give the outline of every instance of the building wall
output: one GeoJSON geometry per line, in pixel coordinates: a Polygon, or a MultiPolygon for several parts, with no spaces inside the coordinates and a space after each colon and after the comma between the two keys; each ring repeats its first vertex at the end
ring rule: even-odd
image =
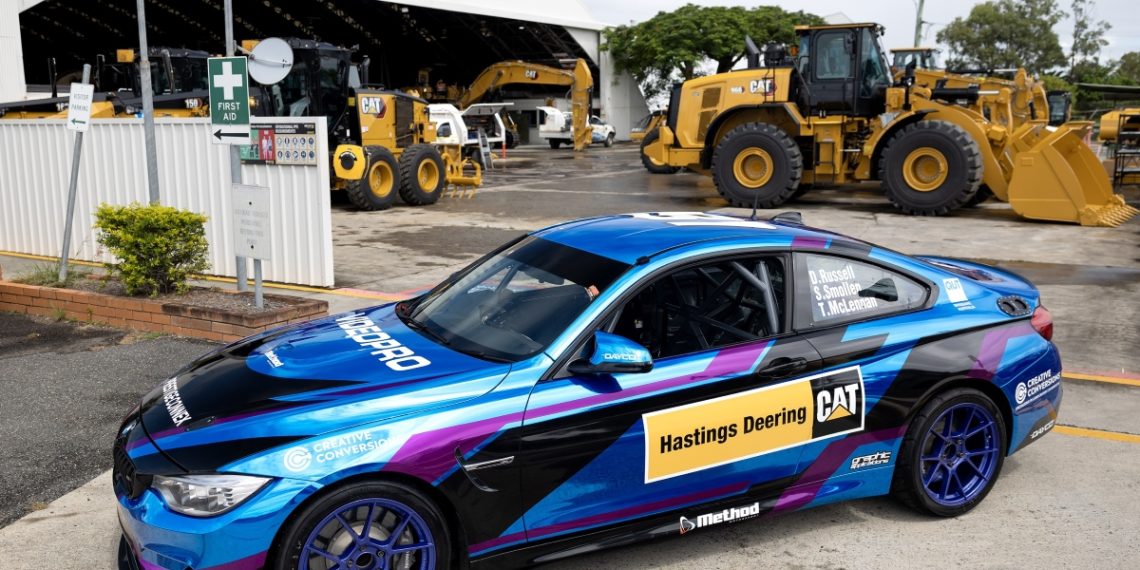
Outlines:
{"type": "Polygon", "coordinates": [[[26,90],[21,38],[19,14],[23,6],[19,0],[0,0],[0,102],[15,101],[24,99],[26,90]]]}

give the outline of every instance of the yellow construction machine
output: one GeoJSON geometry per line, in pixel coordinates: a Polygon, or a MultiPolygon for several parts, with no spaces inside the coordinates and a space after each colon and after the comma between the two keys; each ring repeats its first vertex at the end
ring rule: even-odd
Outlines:
{"type": "Polygon", "coordinates": [[[576,59],[574,69],[569,70],[520,61],[506,61],[493,64],[482,71],[467,89],[461,93],[455,103],[460,110],[480,101],[488,94],[510,84],[567,86],[570,90],[570,97],[572,108],[572,124],[571,128],[575,150],[579,151],[585,149],[591,142],[591,129],[589,125],[590,103],[593,84],[592,74],[584,59],[576,59]]]}
{"type": "MultiPolygon", "coordinates": [[[[392,206],[398,197],[410,205],[434,204],[450,185],[465,191],[482,185],[482,172],[478,165],[462,157],[459,146],[440,146],[433,144],[436,139],[435,124],[429,121],[428,100],[406,93],[368,84],[368,60],[357,65],[351,61],[353,50],[313,40],[290,38],[285,40],[293,52],[293,67],[279,83],[254,90],[254,114],[258,116],[327,116],[332,165],[332,189],[345,191],[353,204],[364,210],[383,210],[392,206]]],[[[257,41],[245,41],[242,48],[251,52],[257,41]]]]}
{"type": "Polygon", "coordinates": [[[973,108],[981,94],[978,84],[959,88],[916,86],[913,73],[895,82],[880,41],[883,27],[871,23],[797,27],[798,52],[792,59],[784,46],[768,45],[761,66],[760,50],[747,40],[748,68],[694,79],[673,87],[666,124],[647,137],[643,151],[653,163],[711,174],[719,193],[735,206],[774,208],[796,195],[803,185],[834,185],[879,180],[888,198],[899,210],[916,215],[942,215],[970,202],[983,184],[1025,218],[1078,223],[1093,226],[1116,226],[1139,212],[1114,193],[1102,165],[1082,140],[1092,123],[1068,123],[1054,129],[1034,120],[1014,128],[1000,125],[973,108]]]}
{"type": "Polygon", "coordinates": [[[892,63],[891,68],[893,73],[898,73],[905,69],[913,63],[917,69],[934,70],[943,69],[940,58],[941,50],[931,47],[905,47],[891,49],[892,57],[892,63]]]}

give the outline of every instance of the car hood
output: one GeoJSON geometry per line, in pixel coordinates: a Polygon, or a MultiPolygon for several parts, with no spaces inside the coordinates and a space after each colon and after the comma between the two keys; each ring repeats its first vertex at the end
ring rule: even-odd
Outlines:
{"type": "Polygon", "coordinates": [[[263,450],[324,433],[453,404],[483,395],[497,385],[509,370],[509,365],[485,361],[451,350],[406,327],[395,314],[392,304],[317,320],[297,327],[257,335],[199,359],[144,397],[141,406],[142,424],[157,447],[188,471],[208,470],[263,450]]]}

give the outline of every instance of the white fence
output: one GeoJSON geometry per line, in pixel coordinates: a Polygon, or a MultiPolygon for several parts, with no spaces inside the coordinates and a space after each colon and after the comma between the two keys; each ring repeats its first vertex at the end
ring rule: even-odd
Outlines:
{"type": "MultiPolygon", "coordinates": [[[[61,248],[74,134],[66,128],[63,120],[0,120],[0,250],[57,257],[61,248]]],[[[263,263],[265,280],[321,286],[334,286],[326,128],[324,118],[255,118],[255,124],[270,123],[315,124],[317,166],[242,164],[243,183],[270,187],[273,196],[272,229],[272,259],[263,263]]],[[[160,195],[163,204],[208,215],[206,231],[214,275],[235,276],[236,267],[230,215],[229,145],[212,144],[209,119],[157,119],[156,125],[160,195]]],[[[100,262],[111,259],[97,245],[92,227],[94,210],[100,203],[121,204],[149,201],[142,119],[95,120],[85,137],[79,178],[71,258],[100,262]]]]}

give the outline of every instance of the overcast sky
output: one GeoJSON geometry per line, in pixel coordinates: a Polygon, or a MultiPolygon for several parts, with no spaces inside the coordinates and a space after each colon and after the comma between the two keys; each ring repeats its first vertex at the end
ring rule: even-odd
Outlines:
{"type": "MultiPolygon", "coordinates": [[[[886,26],[885,45],[886,49],[912,45],[913,40],[916,4],[915,0],[797,0],[767,0],[762,2],[689,0],[580,0],[598,21],[608,24],[626,24],[647,19],[662,10],[670,10],[688,3],[703,5],[740,5],[748,7],[759,5],[778,5],[789,10],[803,10],[825,16],[841,12],[855,22],[874,21],[886,26]]],[[[1135,0],[1096,0],[1095,15],[1100,19],[1109,21],[1113,27],[1106,36],[1109,42],[1101,57],[1115,59],[1130,51],[1140,51],[1140,3],[1135,0]]],[[[965,17],[978,0],[930,0],[925,3],[924,20],[932,23],[925,32],[923,44],[934,44],[937,31],[956,17],[965,17]]],[[[1067,53],[1071,40],[1072,24],[1070,20],[1061,22],[1055,29],[1067,53]]],[[[1059,5],[1068,12],[1070,0],[1059,0],[1059,5]]]]}

